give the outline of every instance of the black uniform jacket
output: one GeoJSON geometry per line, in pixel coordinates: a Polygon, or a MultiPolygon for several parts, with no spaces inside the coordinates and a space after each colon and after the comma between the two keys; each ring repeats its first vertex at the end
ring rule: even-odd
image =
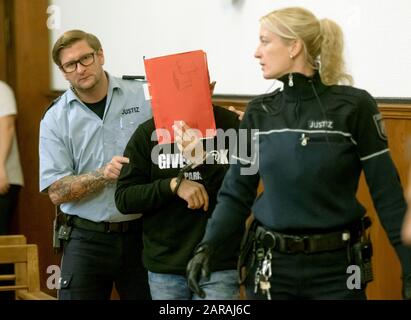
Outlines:
{"type": "Polygon", "coordinates": [[[240,145],[246,143],[249,149],[253,149],[254,156],[244,160],[241,154],[237,155],[237,164],[231,165],[218,196],[218,203],[208,226],[204,241],[221,243],[230,230],[221,226],[242,224],[250,212],[250,208],[259,222],[268,228],[285,233],[301,234],[320,233],[341,229],[358,220],[365,214],[365,209],[356,198],[360,174],[363,170],[376,209],[383,226],[401,258],[404,272],[411,273],[410,251],[401,245],[400,232],[406,205],[398,175],[390,155],[381,117],[374,99],[366,91],[347,86],[325,86],[317,73],[311,79],[301,74],[293,74],[294,84],[289,86],[287,74],[282,79],[285,89],[251,100],[240,129],[249,132],[247,141],[239,141],[240,145]],[[261,177],[265,191],[256,199],[256,188],[261,177]],[[257,174],[244,174],[244,168],[256,167],[257,174]]]}

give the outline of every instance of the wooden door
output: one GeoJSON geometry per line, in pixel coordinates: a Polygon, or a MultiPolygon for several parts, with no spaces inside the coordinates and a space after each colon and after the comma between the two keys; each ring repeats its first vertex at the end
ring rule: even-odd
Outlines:
{"type": "Polygon", "coordinates": [[[5,17],[5,0],[0,0],[0,80],[6,81],[5,80],[7,79],[6,74],[7,74],[6,69],[6,27],[7,23],[5,17]]]}

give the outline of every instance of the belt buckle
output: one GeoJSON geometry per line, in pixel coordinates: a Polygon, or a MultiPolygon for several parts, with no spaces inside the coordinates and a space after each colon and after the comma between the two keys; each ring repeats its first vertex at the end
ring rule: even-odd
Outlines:
{"type": "Polygon", "coordinates": [[[123,226],[121,222],[119,223],[114,223],[106,222],[105,225],[105,231],[106,233],[119,232],[123,232],[123,226]]]}
{"type": "Polygon", "coordinates": [[[308,253],[308,243],[309,237],[307,236],[290,236],[286,235],[288,236],[284,236],[285,244],[287,253],[299,253],[301,252],[308,253]]]}

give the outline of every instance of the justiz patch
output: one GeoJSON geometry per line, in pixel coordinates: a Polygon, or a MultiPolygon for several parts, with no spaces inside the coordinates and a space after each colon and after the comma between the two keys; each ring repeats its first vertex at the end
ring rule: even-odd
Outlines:
{"type": "Polygon", "coordinates": [[[134,107],[132,107],[125,109],[124,108],[121,114],[122,115],[128,115],[133,113],[137,113],[140,112],[140,107],[136,106],[134,107]]]}

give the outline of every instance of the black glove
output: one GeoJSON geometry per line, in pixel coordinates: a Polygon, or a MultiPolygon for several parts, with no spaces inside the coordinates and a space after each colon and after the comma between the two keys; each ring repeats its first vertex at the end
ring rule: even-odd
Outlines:
{"type": "Polygon", "coordinates": [[[403,281],[403,298],[406,300],[411,300],[411,273],[410,275],[404,276],[403,281]]]}
{"type": "Polygon", "coordinates": [[[206,244],[201,244],[203,245],[199,245],[195,252],[194,256],[189,262],[187,266],[186,274],[189,288],[192,291],[200,297],[204,299],[206,295],[204,291],[200,287],[199,282],[202,276],[209,280],[210,274],[210,258],[212,251],[210,247],[206,244]]]}

